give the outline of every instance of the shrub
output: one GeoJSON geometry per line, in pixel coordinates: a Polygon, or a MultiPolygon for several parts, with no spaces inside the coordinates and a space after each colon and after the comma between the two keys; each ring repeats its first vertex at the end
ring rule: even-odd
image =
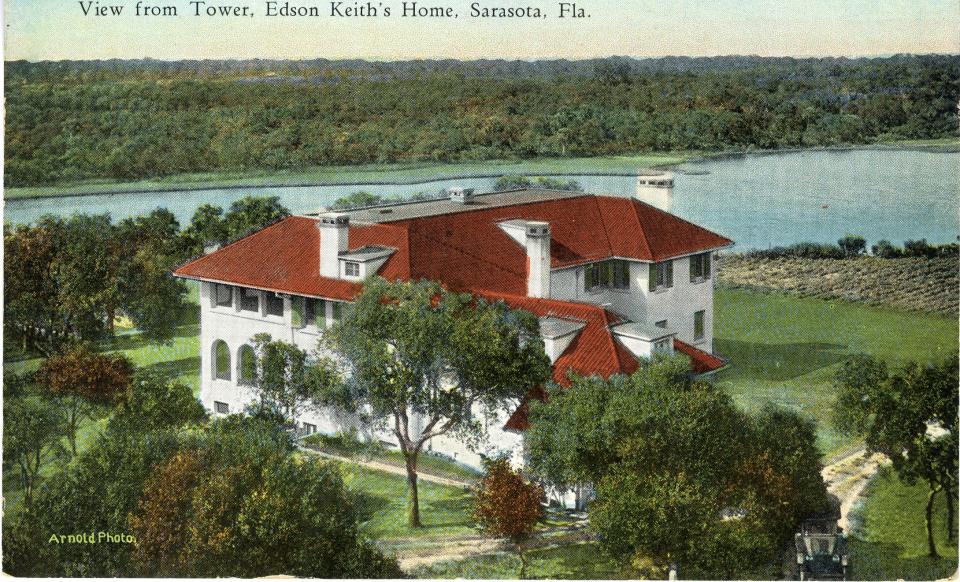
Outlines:
{"type": "Polygon", "coordinates": [[[849,234],[838,240],[838,245],[846,256],[857,256],[865,253],[866,245],[865,239],[862,236],[849,234]]]}
{"type": "Polygon", "coordinates": [[[881,240],[871,247],[871,253],[875,256],[882,258],[897,258],[902,256],[902,251],[886,240],[881,240]]]}

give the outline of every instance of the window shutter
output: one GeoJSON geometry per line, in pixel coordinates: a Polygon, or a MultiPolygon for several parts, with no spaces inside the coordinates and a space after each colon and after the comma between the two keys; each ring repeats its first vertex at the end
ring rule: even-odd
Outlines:
{"type": "Polygon", "coordinates": [[[690,282],[695,282],[697,278],[697,274],[699,261],[699,255],[691,255],[689,258],[689,266],[690,282]]]}
{"type": "Polygon", "coordinates": [[[669,288],[673,286],[673,260],[669,260],[664,263],[665,269],[664,283],[665,287],[669,288]]]}
{"type": "Polygon", "coordinates": [[[703,274],[704,278],[710,278],[711,276],[712,267],[711,263],[712,259],[712,253],[707,253],[703,254],[704,263],[703,274]]]}
{"type": "Polygon", "coordinates": [[[650,292],[655,291],[657,285],[657,281],[658,263],[650,263],[648,270],[648,288],[650,292]]]}
{"type": "Polygon", "coordinates": [[[340,322],[342,315],[342,304],[339,302],[333,302],[332,307],[333,305],[333,320],[336,322],[340,322]]]}
{"type": "Polygon", "coordinates": [[[291,318],[293,327],[302,328],[305,324],[306,319],[305,312],[305,300],[301,297],[293,297],[291,301],[291,318]]]}
{"type": "Polygon", "coordinates": [[[320,299],[315,301],[314,314],[315,323],[318,328],[323,329],[326,327],[326,307],[327,301],[320,299]]]}

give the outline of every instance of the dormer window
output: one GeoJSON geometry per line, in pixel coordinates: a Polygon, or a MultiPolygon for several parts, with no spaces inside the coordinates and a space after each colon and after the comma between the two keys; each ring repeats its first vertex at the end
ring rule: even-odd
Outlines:
{"type": "Polygon", "coordinates": [[[360,277],[360,263],[351,261],[346,261],[344,265],[344,271],[346,276],[351,277],[360,277]]]}

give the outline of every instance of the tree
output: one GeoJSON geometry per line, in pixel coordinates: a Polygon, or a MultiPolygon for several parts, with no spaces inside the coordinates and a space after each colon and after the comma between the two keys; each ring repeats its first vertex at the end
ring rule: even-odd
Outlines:
{"type": "Polygon", "coordinates": [[[953,356],[938,364],[919,365],[912,362],[890,373],[885,365],[869,356],[857,356],[844,363],[836,373],[835,382],[838,393],[835,421],[842,431],[864,435],[868,451],[881,453],[890,458],[899,477],[910,485],[922,479],[927,482],[929,491],[925,512],[928,552],[931,557],[938,556],[933,534],[932,511],[936,495],[943,490],[947,503],[947,533],[951,540],[953,535],[954,494],[957,481],[958,434],[957,430],[958,416],[956,404],[960,397],[957,356],[953,356]]]}
{"type": "Polygon", "coordinates": [[[356,191],[339,198],[331,205],[331,209],[344,209],[360,207],[383,203],[386,199],[382,196],[365,191],[356,191]]]}
{"type": "Polygon", "coordinates": [[[235,239],[260,229],[273,222],[286,217],[290,214],[288,209],[281,205],[277,196],[263,197],[258,197],[247,195],[233,202],[224,216],[223,226],[229,239],[235,239]]]}
{"type": "Polygon", "coordinates": [[[538,320],[529,312],[513,311],[501,302],[493,303],[464,294],[452,293],[429,281],[391,283],[381,279],[370,279],[342,321],[328,331],[323,342],[346,366],[345,381],[331,384],[323,401],[361,415],[370,425],[391,429],[405,458],[408,481],[410,527],[420,527],[417,481],[417,458],[423,446],[434,437],[452,432],[463,438],[481,438],[484,425],[472,416],[475,404],[486,414],[495,414],[508,403],[517,403],[529,390],[547,379],[551,368],[540,339],[538,320]]]}
{"type": "Polygon", "coordinates": [[[30,507],[41,479],[41,471],[46,464],[56,459],[63,458],[66,452],[61,442],[64,437],[64,413],[57,403],[52,403],[38,396],[34,395],[14,398],[4,402],[3,447],[3,464],[18,475],[23,492],[23,502],[25,506],[30,507]]]}
{"type": "Polygon", "coordinates": [[[532,535],[536,525],[543,515],[542,499],[545,493],[540,486],[525,480],[520,472],[513,470],[507,458],[500,458],[487,462],[486,473],[476,492],[473,513],[474,518],[484,533],[491,537],[507,539],[514,547],[521,562],[520,578],[525,578],[527,562],[524,552],[524,545],[532,535]]]}
{"type": "Polygon", "coordinates": [[[254,366],[252,382],[250,388],[257,399],[256,405],[263,411],[273,411],[282,416],[286,422],[295,422],[304,410],[312,408],[319,404],[323,396],[323,388],[336,382],[336,372],[326,359],[308,363],[308,354],[293,344],[277,340],[273,340],[269,334],[258,334],[253,337],[254,349],[254,366]]]}
{"type": "Polygon", "coordinates": [[[120,306],[148,339],[164,341],[170,339],[181,319],[187,288],[184,282],[173,277],[170,272],[176,266],[192,254],[179,233],[179,223],[169,210],[159,207],[147,215],[126,219],[117,224],[115,237],[119,254],[118,292],[120,297],[120,306]]]}
{"type": "Polygon", "coordinates": [[[191,424],[198,424],[207,419],[207,414],[203,406],[194,396],[190,388],[183,384],[169,379],[159,372],[142,369],[135,372],[129,387],[117,404],[111,423],[115,425],[125,424],[136,430],[146,431],[173,428],[191,424]]]}
{"type": "Polygon", "coordinates": [[[64,353],[50,357],[41,364],[36,379],[40,386],[51,395],[62,400],[65,416],[65,433],[69,441],[71,453],[76,456],[76,436],[80,423],[86,418],[92,419],[97,411],[104,407],[111,406],[124,396],[129,387],[133,370],[132,364],[123,355],[103,355],[92,352],[88,346],[81,344],[64,353]]]}
{"type": "Polygon", "coordinates": [[[605,551],[629,565],[637,575],[665,576],[671,564],[679,564],[686,577],[770,576],[779,550],[801,519],[827,502],[812,424],[786,411],[770,408],[754,418],[739,410],[725,393],[690,379],[689,361],[681,356],[657,356],[629,377],[621,375],[607,379],[572,377],[569,389],[550,388],[545,402],[530,402],[530,427],[526,433],[531,470],[558,486],[593,484],[597,497],[589,504],[591,526],[605,551]]]}
{"type": "Polygon", "coordinates": [[[847,257],[857,256],[865,253],[866,247],[866,241],[862,236],[849,234],[838,240],[838,245],[847,257]]]}
{"type": "Polygon", "coordinates": [[[305,461],[292,458],[290,449],[262,439],[253,419],[216,421],[217,430],[188,445],[153,472],[146,483],[136,510],[129,517],[130,528],[139,542],[132,556],[136,573],[204,577],[254,577],[275,574],[320,578],[367,577],[397,577],[402,575],[395,561],[385,557],[359,534],[356,507],[335,465],[314,459],[305,461]]]}
{"type": "Polygon", "coordinates": [[[4,224],[4,331],[8,346],[19,343],[22,350],[34,349],[50,354],[58,330],[57,289],[50,284],[55,253],[55,241],[53,229],[20,225],[14,228],[4,224]],[[19,342],[11,342],[15,337],[19,342]]]}

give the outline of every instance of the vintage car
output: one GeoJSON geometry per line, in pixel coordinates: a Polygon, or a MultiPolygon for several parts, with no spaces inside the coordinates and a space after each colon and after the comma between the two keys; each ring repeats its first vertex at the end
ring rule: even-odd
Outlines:
{"type": "Polygon", "coordinates": [[[796,561],[799,580],[846,580],[848,575],[848,549],[847,536],[837,524],[840,514],[838,501],[833,497],[830,511],[807,518],[801,524],[801,531],[795,535],[796,561]]]}

